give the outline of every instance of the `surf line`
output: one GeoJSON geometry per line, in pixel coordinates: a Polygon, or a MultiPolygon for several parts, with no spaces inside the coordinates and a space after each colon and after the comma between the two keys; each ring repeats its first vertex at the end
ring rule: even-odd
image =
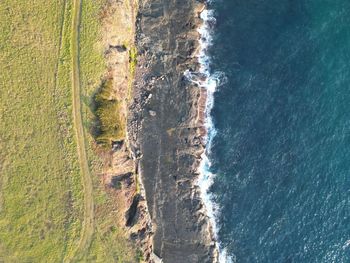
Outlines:
{"type": "Polygon", "coordinates": [[[213,27],[216,21],[213,10],[205,8],[201,11],[200,16],[202,23],[197,30],[200,36],[199,39],[199,49],[197,55],[199,64],[199,68],[197,72],[186,70],[184,74],[187,80],[206,90],[205,112],[204,113],[205,116],[204,125],[206,132],[204,136],[205,150],[201,156],[201,161],[198,169],[199,175],[196,184],[199,185],[201,198],[204,204],[205,210],[210,222],[219,255],[218,257],[219,263],[227,263],[232,262],[232,258],[227,255],[226,249],[222,247],[218,238],[218,230],[219,230],[217,218],[220,210],[218,205],[213,201],[213,197],[209,190],[216,175],[210,172],[211,163],[209,157],[211,151],[212,141],[217,132],[216,132],[211,115],[211,111],[214,105],[214,94],[219,86],[223,84],[226,79],[223,72],[217,72],[211,73],[210,68],[210,58],[208,54],[208,49],[212,44],[212,39],[213,27]]]}

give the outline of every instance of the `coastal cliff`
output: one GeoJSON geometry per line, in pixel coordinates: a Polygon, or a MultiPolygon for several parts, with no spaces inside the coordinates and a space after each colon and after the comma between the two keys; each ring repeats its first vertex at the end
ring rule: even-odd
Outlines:
{"type": "Polygon", "coordinates": [[[152,225],[153,235],[151,239],[153,256],[146,255],[146,260],[152,261],[158,258],[167,263],[178,262],[217,262],[217,250],[211,227],[200,196],[199,187],[195,185],[198,177],[198,168],[205,145],[203,139],[205,134],[204,121],[204,113],[206,97],[205,89],[193,85],[184,78],[184,72],[188,69],[195,71],[199,67],[196,55],[199,36],[197,29],[201,22],[199,14],[205,5],[197,1],[161,0],[140,0],[136,24],[136,47],[138,51],[134,88],[133,101],[130,107],[128,125],[129,144],[137,163],[137,174],[141,180],[152,225]]]}

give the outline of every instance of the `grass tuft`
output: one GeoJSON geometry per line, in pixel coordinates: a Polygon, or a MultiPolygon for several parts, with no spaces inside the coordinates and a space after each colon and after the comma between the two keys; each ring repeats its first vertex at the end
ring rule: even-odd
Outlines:
{"type": "Polygon", "coordinates": [[[113,93],[113,84],[111,79],[104,81],[101,86],[93,97],[92,106],[92,110],[95,116],[95,119],[91,128],[91,132],[95,139],[97,143],[105,147],[111,147],[112,142],[122,140],[125,136],[125,122],[124,118],[120,115],[120,103],[114,98],[113,93]]]}

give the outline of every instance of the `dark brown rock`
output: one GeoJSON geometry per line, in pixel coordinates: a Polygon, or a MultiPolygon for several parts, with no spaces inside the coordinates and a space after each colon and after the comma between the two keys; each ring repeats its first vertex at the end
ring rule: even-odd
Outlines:
{"type": "Polygon", "coordinates": [[[209,222],[203,211],[203,204],[199,197],[199,190],[195,183],[198,175],[197,170],[200,155],[203,151],[201,136],[205,135],[203,124],[204,113],[203,104],[206,94],[197,87],[189,83],[184,77],[184,71],[189,68],[196,69],[198,63],[194,53],[198,46],[198,34],[196,29],[199,24],[198,13],[204,5],[198,1],[170,0],[140,0],[139,5],[139,13],[137,19],[137,37],[136,41],[139,54],[134,93],[134,103],[130,106],[129,127],[129,136],[131,148],[135,150],[135,156],[140,155],[140,166],[139,173],[141,173],[154,233],[153,240],[153,252],[166,263],[216,262],[217,254],[209,222]],[[148,95],[152,89],[152,96],[148,95]]]}

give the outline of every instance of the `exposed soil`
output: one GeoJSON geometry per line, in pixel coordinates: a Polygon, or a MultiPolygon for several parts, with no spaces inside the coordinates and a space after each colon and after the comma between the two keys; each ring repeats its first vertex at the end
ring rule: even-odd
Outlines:
{"type": "MultiPolygon", "coordinates": [[[[137,154],[131,151],[129,143],[128,134],[127,133],[124,140],[116,142],[111,146],[112,150],[103,153],[104,166],[101,176],[101,181],[110,197],[116,204],[115,208],[117,216],[118,224],[132,240],[137,248],[141,250],[145,262],[151,262],[152,243],[149,241],[152,234],[151,226],[146,203],[138,177],[138,167],[137,154]]],[[[130,68],[130,52],[134,48],[136,16],[136,5],[134,0],[122,0],[118,1],[110,0],[101,13],[101,18],[103,22],[103,37],[102,42],[105,49],[105,55],[108,71],[106,75],[106,79],[111,79],[113,84],[114,98],[121,103],[121,117],[127,119],[129,112],[129,106],[132,95],[133,74],[130,68]]]]}

